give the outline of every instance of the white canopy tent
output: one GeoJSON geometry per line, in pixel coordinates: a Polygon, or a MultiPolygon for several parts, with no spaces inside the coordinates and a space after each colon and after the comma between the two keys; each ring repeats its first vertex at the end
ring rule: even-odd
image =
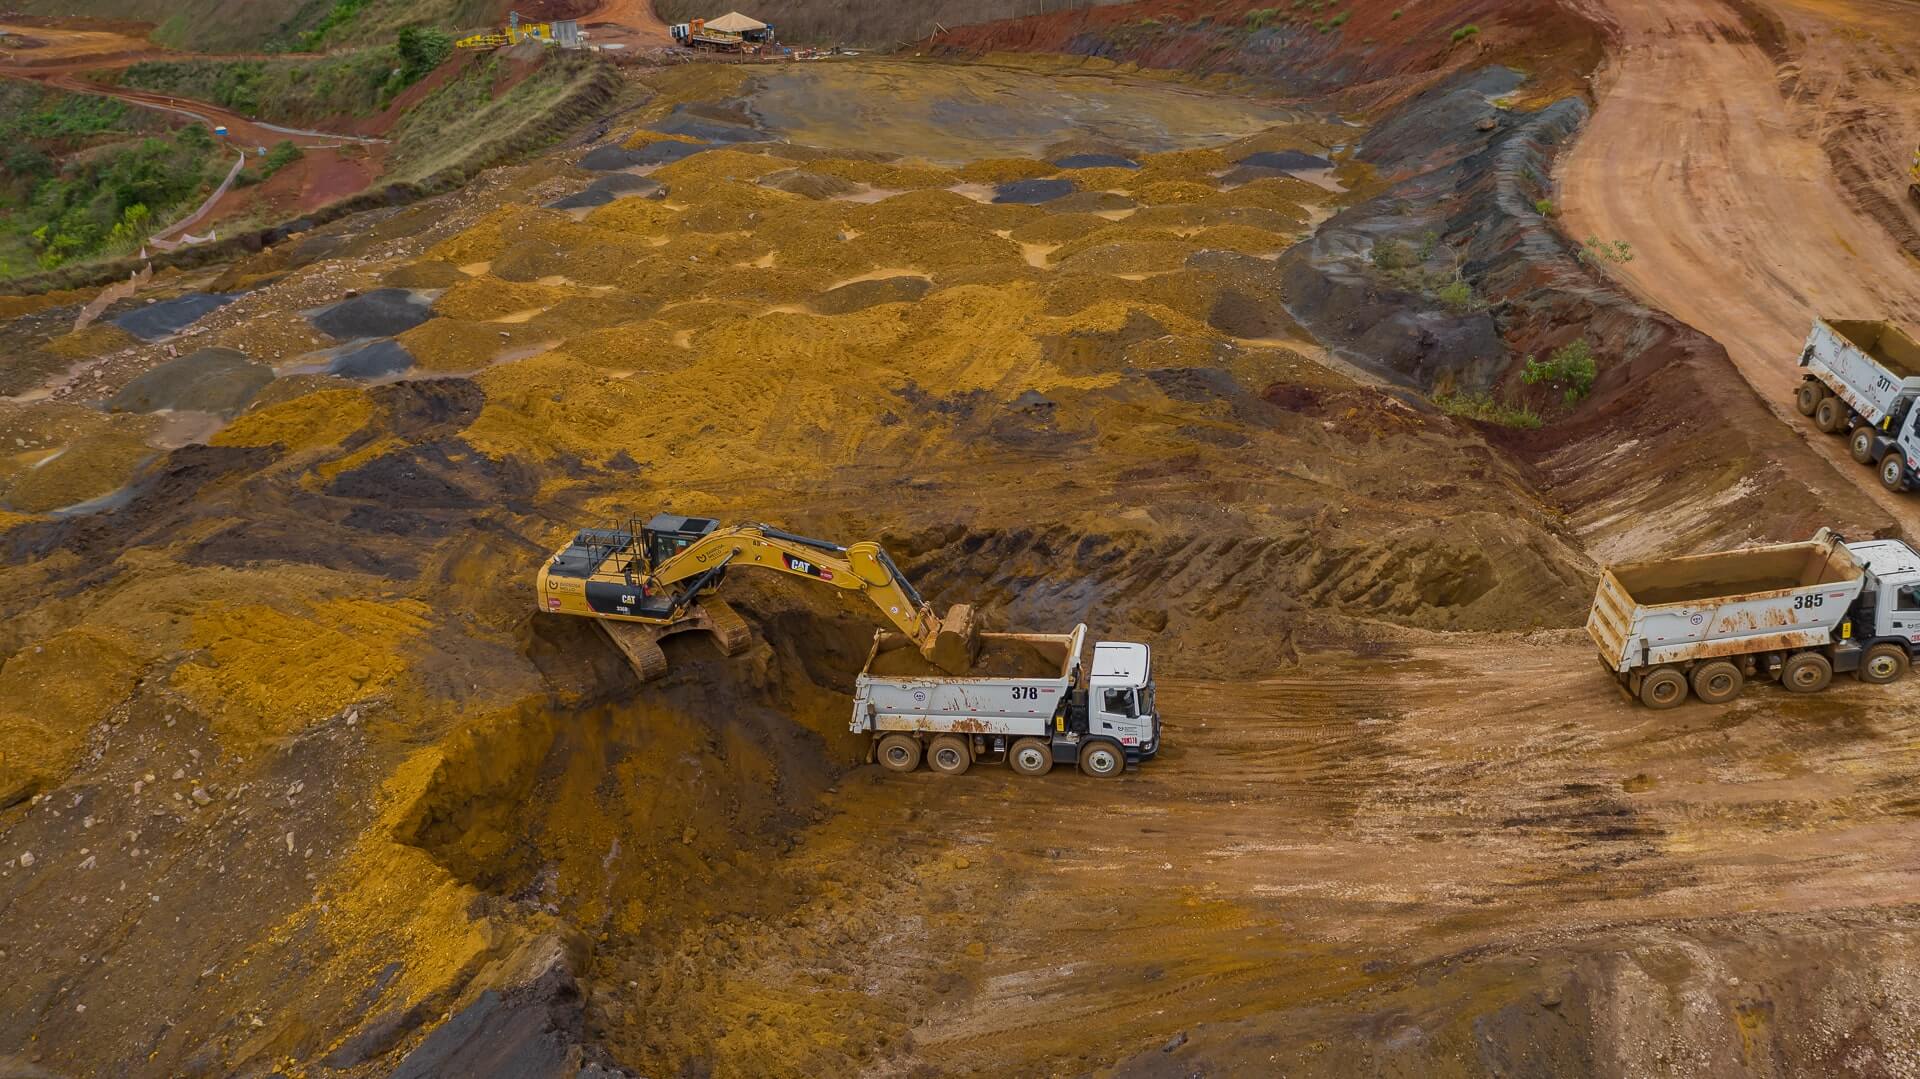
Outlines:
{"type": "Polygon", "coordinates": [[[767,24],[733,10],[722,16],[704,22],[704,28],[729,33],[748,33],[767,29],[767,24]]]}

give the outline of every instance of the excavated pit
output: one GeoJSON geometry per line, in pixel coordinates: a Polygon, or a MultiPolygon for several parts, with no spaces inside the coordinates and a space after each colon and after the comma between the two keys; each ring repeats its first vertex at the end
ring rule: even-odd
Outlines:
{"type": "MultiPolygon", "coordinates": [[[[763,110],[749,69],[686,65],[646,75],[653,98],[609,128],[623,168],[668,130],[754,142],[653,152],[652,186],[599,183],[607,202],[550,210],[583,176],[554,157],[495,172],[458,194],[344,221],[224,271],[245,293],[190,326],[199,343],[274,364],[390,333],[426,376],[381,386],[308,374],[276,379],[207,445],[156,452],[136,417],[92,409],[167,360],[160,348],[27,313],[35,374],[91,364],[54,407],[0,409],[0,536],[9,596],[0,653],[0,927],[0,1044],[33,1044],[63,1074],[431,1073],[508,1060],[495,1074],[1228,1073],[1671,1070],[1668,1035],[1804,1070],[1840,1058],[1895,1062],[1913,999],[1910,900],[1913,718],[1854,684],[1813,700],[1756,687],[1741,702],[1661,725],[1620,699],[1580,633],[1599,545],[1621,542],[1606,498],[1738,475],[1749,458],[1660,413],[1604,404],[1570,424],[1580,468],[1370,380],[1315,345],[1293,316],[1371,324],[1371,306],[1319,307],[1311,221],[1348,236],[1482,215],[1495,222],[1469,266],[1477,280],[1545,265],[1540,236],[1497,216],[1498,186],[1578,121],[1573,105],[1518,116],[1469,72],[1383,129],[1379,167],[1400,173],[1457,150],[1458,171],[1396,190],[1346,154],[1353,128],[1156,79],[882,63],[783,68],[763,110]],[[643,686],[588,622],[538,613],[531,569],[574,529],[640,504],[883,544],[933,604],[976,603],[995,627],[1150,642],[1167,738],[1158,758],[1116,780],[1021,776],[988,761],[961,777],[881,774],[846,725],[876,613],[804,582],[734,574],[724,588],[757,640],[733,658],[697,634],[667,639],[668,676],[643,686]],[[877,84],[910,98],[888,124],[956,108],[965,124],[907,131],[908,160],[872,151],[873,108],[845,90],[877,84]],[[941,101],[954,85],[1049,95],[1042,129],[1003,138],[1004,107],[941,101]],[[1352,197],[1235,164],[1282,151],[1334,160],[1352,197]],[[1036,206],[990,202],[995,185],[1067,179],[1080,191],[1036,206]],[[1120,102],[1095,139],[1061,139],[1059,111],[1120,102]],[[54,519],[55,498],[127,488],[114,511],[54,519]],[[1526,129],[1479,138],[1483,114],[1526,129]]],[[[1540,341],[1586,312],[1599,342],[1643,340],[1646,368],[1672,359],[1676,331],[1609,300],[1540,294],[1518,316],[1391,320],[1471,344],[1471,380],[1515,359],[1500,332],[1540,341]]],[[[1803,528],[1804,486],[1704,514],[1661,542],[1803,528]]],[[[1057,675],[1064,656],[990,637],[983,672],[1057,675]]],[[[1443,350],[1413,337],[1400,373],[1445,374],[1443,350]]],[[[911,649],[882,652],[877,673],[933,674],[911,649]]],[[[1408,8],[1436,42],[1466,13],[1408,8]]],[[[1241,35],[1340,50],[1344,36],[1241,35]]],[[[1196,23],[1176,55],[1203,53],[1196,23]]]]}

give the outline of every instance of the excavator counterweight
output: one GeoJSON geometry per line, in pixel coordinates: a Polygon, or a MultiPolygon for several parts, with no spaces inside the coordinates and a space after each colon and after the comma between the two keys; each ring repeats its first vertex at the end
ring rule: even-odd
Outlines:
{"type": "Polygon", "coordinates": [[[714,595],[730,571],[749,568],[767,569],[863,594],[936,667],[956,676],[971,671],[980,644],[972,606],[959,603],[939,616],[902,575],[881,545],[868,541],[845,545],[806,537],[761,524],[722,526],[714,519],[658,514],[641,526],[607,529],[583,528],[542,566],[537,583],[541,611],[595,619],[645,681],[665,673],[667,663],[658,641],[673,634],[697,630],[711,633],[726,655],[736,654],[751,639],[745,620],[714,595]]]}

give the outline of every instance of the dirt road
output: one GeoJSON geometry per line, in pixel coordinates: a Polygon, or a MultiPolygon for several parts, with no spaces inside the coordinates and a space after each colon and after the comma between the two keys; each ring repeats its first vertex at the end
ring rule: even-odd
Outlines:
{"type": "MultiPolygon", "coordinates": [[[[1561,201],[1569,233],[1631,242],[1637,258],[1610,271],[1641,297],[1721,341],[1747,380],[1791,427],[1910,528],[1920,529],[1920,503],[1882,492],[1872,471],[1850,461],[1840,440],[1824,436],[1792,409],[1788,396],[1800,377],[1793,361],[1815,316],[1898,319],[1920,325],[1920,267],[1884,222],[1862,211],[1833,165],[1833,156],[1861,137],[1887,138],[1864,129],[1835,128],[1838,100],[1872,98],[1880,115],[1897,117],[1887,128],[1910,133],[1920,122],[1920,93],[1910,72],[1920,55],[1920,19],[1893,17],[1884,3],[1779,3],[1784,23],[1741,13],[1722,0],[1679,0],[1654,6],[1625,0],[1583,0],[1581,5],[1612,28],[1616,37],[1598,82],[1600,104],[1592,123],[1560,167],[1561,201]],[[1794,99],[1782,97],[1782,50],[1792,51],[1794,99]],[[1879,64],[1856,64],[1870,52],[1879,64]]],[[[1904,186],[1904,172],[1889,171],[1881,183],[1904,186]]]]}
{"type": "Polygon", "coordinates": [[[629,50],[672,46],[673,42],[666,24],[655,14],[651,0],[607,0],[600,7],[579,20],[594,45],[618,44],[629,50]]]}

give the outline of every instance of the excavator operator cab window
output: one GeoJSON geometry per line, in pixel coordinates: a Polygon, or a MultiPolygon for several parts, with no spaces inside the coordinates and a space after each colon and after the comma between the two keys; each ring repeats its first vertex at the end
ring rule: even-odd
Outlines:
{"type": "Polygon", "coordinates": [[[1136,709],[1133,691],[1128,689],[1106,689],[1103,695],[1103,710],[1108,714],[1136,718],[1138,714],[1136,709]]]}
{"type": "Polygon", "coordinates": [[[649,569],[657,569],[670,559],[714,531],[719,523],[716,519],[684,517],[670,514],[658,514],[647,522],[643,529],[644,543],[649,569]]]}

